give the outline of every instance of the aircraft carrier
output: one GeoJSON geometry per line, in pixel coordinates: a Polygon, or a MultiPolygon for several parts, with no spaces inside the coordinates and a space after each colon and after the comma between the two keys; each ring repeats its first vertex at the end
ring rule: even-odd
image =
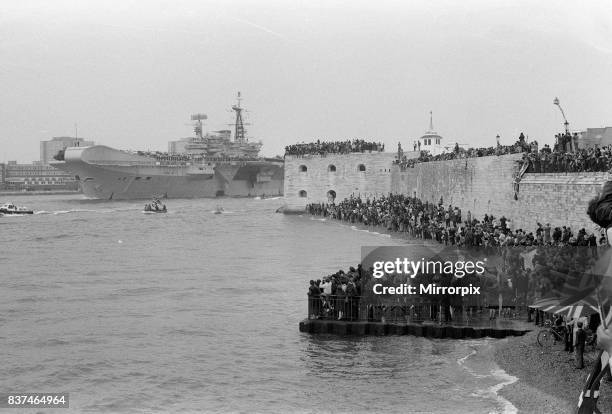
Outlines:
{"type": "Polygon", "coordinates": [[[205,114],[192,115],[190,120],[195,121],[194,130],[195,136],[170,143],[169,153],[118,150],[104,145],[97,145],[85,147],[70,147],[59,153],[52,165],[57,168],[75,175],[85,195],[92,198],[105,199],[148,199],[152,197],[179,198],[200,198],[226,196],[233,197],[279,196],[283,194],[284,159],[257,157],[262,145],[258,142],[250,142],[246,139],[239,94],[238,101],[232,108],[236,115],[233,141],[230,129],[203,134],[202,121],[208,118],[205,114]]]}

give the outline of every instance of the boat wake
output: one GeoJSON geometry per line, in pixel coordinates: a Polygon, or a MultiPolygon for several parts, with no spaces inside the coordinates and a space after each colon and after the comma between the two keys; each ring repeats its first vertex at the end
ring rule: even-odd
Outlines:
{"type": "Polygon", "coordinates": [[[51,214],[57,215],[64,214],[74,213],[78,211],[72,210],[59,210],[61,211],[56,211],[51,214]]]}
{"type": "Polygon", "coordinates": [[[48,211],[46,210],[36,211],[32,214],[37,215],[59,215],[77,213],[97,213],[104,214],[120,212],[124,211],[128,211],[141,210],[137,207],[131,207],[129,208],[102,209],[76,209],[64,210],[48,211]]]}

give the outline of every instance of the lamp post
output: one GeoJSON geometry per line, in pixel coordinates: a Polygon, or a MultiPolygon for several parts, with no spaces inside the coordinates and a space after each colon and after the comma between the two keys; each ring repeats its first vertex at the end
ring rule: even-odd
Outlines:
{"type": "MultiPolygon", "coordinates": [[[[570,151],[574,152],[574,148],[575,144],[574,144],[569,131],[569,124],[566,118],[563,110],[560,104],[558,97],[554,97],[553,104],[557,106],[561,112],[562,116],[564,120],[565,132],[565,137],[562,144],[564,148],[565,146],[565,141],[569,139],[570,147],[570,151]]],[[[567,149],[563,148],[564,152],[567,149]]]]}
{"type": "Polygon", "coordinates": [[[566,118],[563,110],[561,106],[560,107],[560,102],[558,98],[559,97],[555,97],[554,101],[553,99],[553,104],[557,106],[561,112],[562,116],[564,120],[565,131],[569,136],[569,124],[566,118]]]}

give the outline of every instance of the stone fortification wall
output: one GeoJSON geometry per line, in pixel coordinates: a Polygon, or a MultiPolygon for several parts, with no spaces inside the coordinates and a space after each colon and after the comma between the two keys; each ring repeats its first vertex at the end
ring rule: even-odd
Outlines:
{"type": "MultiPolygon", "coordinates": [[[[373,197],[388,194],[391,190],[391,178],[393,161],[396,157],[396,153],[377,152],[371,153],[360,153],[338,154],[295,156],[285,156],[285,178],[284,182],[285,212],[302,212],[308,203],[319,202],[328,202],[334,193],[337,202],[353,194],[365,197],[373,197]]],[[[417,153],[404,153],[409,158],[416,157],[417,153]]]]}
{"type": "Polygon", "coordinates": [[[536,227],[536,223],[551,223],[552,227],[570,225],[575,232],[584,227],[588,230],[596,229],[585,214],[587,203],[597,192],[604,181],[610,178],[608,173],[580,173],[524,174],[519,186],[518,200],[514,199],[514,177],[519,167],[517,161],[521,159],[521,153],[502,156],[493,156],[416,164],[415,168],[408,168],[402,171],[396,165],[392,169],[391,192],[415,195],[423,200],[437,203],[442,196],[445,205],[459,206],[465,216],[469,209],[474,217],[480,219],[486,214],[492,214],[497,217],[504,216],[510,219],[512,227],[533,231],[536,227]]]}
{"type": "MultiPolygon", "coordinates": [[[[568,225],[576,232],[583,227],[590,231],[598,229],[585,214],[588,201],[597,194],[603,182],[612,178],[610,173],[577,173],[525,174],[519,185],[518,200],[514,199],[514,179],[522,154],[515,154],[423,163],[402,171],[399,166],[393,164],[396,153],[354,153],[322,156],[286,156],[284,191],[287,212],[302,212],[307,204],[313,202],[329,202],[332,192],[338,201],[355,194],[364,198],[385,195],[390,192],[408,194],[437,204],[441,196],[445,205],[460,206],[464,216],[470,211],[473,217],[480,219],[486,214],[509,218],[512,229],[522,228],[528,231],[534,231],[537,223],[550,223],[553,227],[568,225]]],[[[416,157],[417,153],[406,153],[409,158],[416,157]]]]}
{"type": "Polygon", "coordinates": [[[414,195],[423,200],[438,203],[441,196],[445,206],[451,205],[460,207],[465,215],[469,209],[476,218],[492,212],[494,216],[507,216],[515,209],[514,202],[513,180],[518,168],[517,160],[521,160],[521,154],[512,154],[504,156],[494,156],[422,163],[417,164],[414,168],[407,168],[402,172],[398,166],[394,167],[392,174],[392,192],[414,195]]]}
{"type": "Polygon", "coordinates": [[[584,227],[588,231],[597,230],[597,226],[593,224],[586,215],[587,204],[590,199],[597,195],[603,183],[612,178],[609,173],[592,172],[589,173],[526,174],[521,181],[519,189],[519,200],[520,215],[524,219],[521,221],[531,225],[522,228],[534,228],[536,222],[545,223],[550,222],[552,226],[570,225],[574,233],[584,227]]]}

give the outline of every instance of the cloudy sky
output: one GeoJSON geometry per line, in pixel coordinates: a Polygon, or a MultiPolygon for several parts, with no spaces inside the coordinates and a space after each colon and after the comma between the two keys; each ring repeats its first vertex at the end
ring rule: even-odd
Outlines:
{"type": "Polygon", "coordinates": [[[55,136],[74,135],[78,123],[78,135],[121,149],[166,149],[168,140],[191,135],[188,116],[199,111],[208,114],[207,130],[226,128],[233,118],[230,109],[238,90],[242,92],[250,123],[249,135],[264,142],[263,155],[281,154],[285,145],[318,138],[337,139],[360,137],[381,140],[394,150],[399,140],[407,147],[428,128],[430,109],[434,114],[434,127],[445,139],[473,146],[492,146],[498,133],[504,143],[513,143],[521,131],[542,143],[553,143],[554,134],[563,128],[561,114],[551,101],[558,95],[573,130],[612,125],[612,2],[522,1],[282,1],[159,1],[55,1],[3,0],[0,25],[0,160],[29,161],[39,159],[39,141],[55,136]]]}

